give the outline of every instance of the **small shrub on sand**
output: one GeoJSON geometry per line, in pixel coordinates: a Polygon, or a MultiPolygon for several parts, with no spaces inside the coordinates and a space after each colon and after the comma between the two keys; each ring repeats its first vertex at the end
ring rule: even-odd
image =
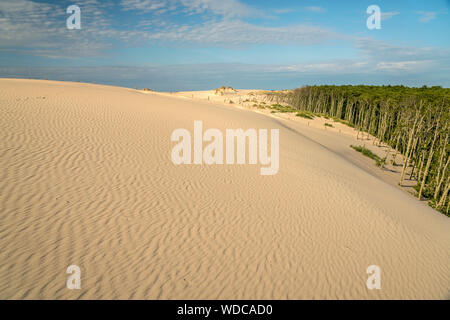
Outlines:
{"type": "Polygon", "coordinates": [[[274,110],[276,110],[276,112],[285,113],[292,112],[292,113],[297,111],[297,109],[295,109],[289,106],[283,106],[279,104],[273,104],[270,108],[274,110]]]}
{"type": "Polygon", "coordinates": [[[295,115],[298,117],[301,117],[307,119],[314,119],[314,115],[313,114],[308,112],[302,111],[303,112],[299,112],[295,115]]]}
{"type": "Polygon", "coordinates": [[[350,127],[354,128],[355,126],[353,124],[346,120],[342,120],[337,118],[333,118],[333,121],[336,122],[341,123],[350,127]]]}
{"type": "Polygon", "coordinates": [[[328,127],[332,127],[333,129],[334,126],[328,123],[325,123],[324,126],[328,127]]]}
{"type": "Polygon", "coordinates": [[[381,158],[377,155],[372,152],[372,151],[368,149],[363,146],[356,146],[352,145],[350,147],[352,148],[356,151],[361,153],[365,156],[370,158],[376,161],[376,165],[379,167],[382,167],[385,163],[386,165],[386,156],[385,158],[381,158]]]}

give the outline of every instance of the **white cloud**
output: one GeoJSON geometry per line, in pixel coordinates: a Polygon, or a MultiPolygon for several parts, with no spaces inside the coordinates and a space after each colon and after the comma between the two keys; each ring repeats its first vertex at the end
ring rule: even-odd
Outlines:
{"type": "Polygon", "coordinates": [[[279,8],[281,9],[276,9],[273,11],[277,14],[282,14],[294,12],[297,10],[290,8],[279,8]]]}
{"type": "Polygon", "coordinates": [[[193,25],[179,25],[169,20],[166,24],[163,17],[145,17],[133,25],[120,29],[115,26],[108,10],[113,4],[96,0],[81,0],[77,2],[81,9],[82,30],[68,30],[64,27],[67,15],[61,3],[49,4],[27,0],[1,0],[0,7],[0,49],[14,49],[18,52],[54,58],[64,58],[92,56],[99,56],[112,46],[110,40],[118,40],[130,45],[144,45],[150,42],[173,43],[184,45],[209,45],[226,47],[262,44],[283,44],[306,45],[319,43],[344,37],[329,29],[305,24],[274,27],[262,26],[242,21],[242,17],[260,13],[259,11],[236,0],[224,1],[220,0],[122,0],[123,10],[152,10],[159,13],[163,10],[173,10],[182,7],[185,14],[212,12],[219,17],[200,22],[193,25]]]}
{"type": "Polygon", "coordinates": [[[228,17],[242,17],[259,16],[263,16],[263,13],[259,10],[243,3],[237,0],[229,0],[225,1],[221,0],[180,0],[182,4],[192,12],[197,13],[210,12],[214,14],[223,16],[228,17]]]}
{"type": "Polygon", "coordinates": [[[437,15],[440,12],[426,11],[420,11],[416,12],[419,13],[421,17],[419,19],[420,22],[427,23],[435,19],[437,15]]]}
{"type": "Polygon", "coordinates": [[[81,9],[82,30],[67,30],[65,23],[68,15],[62,5],[37,2],[26,0],[1,0],[0,5],[0,31],[0,50],[15,50],[15,52],[53,58],[70,58],[99,55],[104,50],[110,46],[99,37],[100,31],[110,28],[109,20],[104,17],[104,10],[110,5],[94,0],[81,0],[77,2],[81,9]]]}
{"type": "Polygon", "coordinates": [[[151,12],[160,14],[169,11],[174,11],[176,10],[184,12],[188,14],[196,14],[209,13],[225,17],[242,17],[265,16],[262,11],[258,9],[245,4],[237,0],[159,0],[121,0],[121,4],[124,10],[130,10],[141,11],[142,13],[151,12]]]}
{"type": "Polygon", "coordinates": [[[308,11],[318,13],[322,13],[326,12],[326,9],[322,7],[316,6],[309,6],[305,8],[308,11]]]}
{"type": "Polygon", "coordinates": [[[387,42],[368,38],[361,38],[356,40],[355,47],[360,50],[362,54],[358,60],[367,62],[368,69],[372,72],[379,72],[397,74],[406,72],[419,74],[423,72],[428,72],[433,71],[438,73],[450,68],[450,52],[448,49],[431,47],[412,47],[404,45],[395,44],[391,44],[387,42]]]}
{"type": "Polygon", "coordinates": [[[171,5],[168,0],[122,0],[121,3],[122,6],[124,11],[133,10],[140,11],[143,13],[154,11],[167,11],[170,7],[171,5]]]}
{"type": "Polygon", "coordinates": [[[381,20],[387,20],[392,18],[392,17],[397,15],[401,13],[397,12],[381,12],[381,20]]]}
{"type": "Polygon", "coordinates": [[[375,65],[377,69],[391,72],[402,71],[411,71],[418,72],[429,67],[433,64],[433,61],[429,60],[423,60],[419,61],[408,61],[386,62],[380,62],[375,65]]]}
{"type": "Polygon", "coordinates": [[[360,38],[355,41],[356,48],[361,50],[368,58],[375,60],[386,59],[392,61],[424,60],[435,59],[446,59],[449,55],[449,49],[439,49],[431,47],[413,47],[397,44],[391,44],[384,41],[367,38],[360,38]]]}
{"type": "Polygon", "coordinates": [[[276,27],[269,27],[256,25],[237,20],[224,20],[220,21],[209,21],[197,26],[184,26],[172,27],[156,33],[143,33],[140,37],[150,40],[161,40],[175,42],[215,45],[241,45],[264,44],[301,44],[305,45],[318,43],[338,38],[341,36],[328,29],[303,24],[299,25],[276,27]]]}

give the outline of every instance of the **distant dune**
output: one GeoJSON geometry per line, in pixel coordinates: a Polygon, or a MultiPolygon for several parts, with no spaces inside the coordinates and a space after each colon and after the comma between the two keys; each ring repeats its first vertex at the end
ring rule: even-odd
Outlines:
{"type": "Polygon", "coordinates": [[[380,179],[353,160],[358,154],[346,146],[349,155],[339,149],[341,141],[330,132],[296,124],[291,126],[275,118],[217,103],[116,87],[54,81],[0,79],[0,299],[51,299],[347,299],[447,299],[450,288],[450,219],[380,179]],[[194,120],[202,120],[205,127],[224,131],[228,128],[280,129],[280,171],[274,176],[261,176],[256,165],[174,165],[171,161],[171,133],[178,128],[192,129],[194,120]],[[81,290],[66,289],[66,268],[73,264],[81,267],[81,290]],[[366,268],[375,264],[382,269],[381,290],[368,290],[366,268]]]}

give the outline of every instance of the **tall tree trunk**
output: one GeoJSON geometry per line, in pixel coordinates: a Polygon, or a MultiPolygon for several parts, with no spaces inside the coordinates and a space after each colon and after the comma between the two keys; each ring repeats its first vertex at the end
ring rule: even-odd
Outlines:
{"type": "Polygon", "coordinates": [[[443,173],[440,180],[439,180],[437,185],[435,189],[434,198],[435,199],[437,200],[438,195],[443,181],[445,177],[446,171],[450,161],[450,157],[448,157],[445,165],[443,171],[443,173]]]}
{"type": "Polygon", "coordinates": [[[438,123],[436,128],[430,151],[430,153],[427,162],[424,173],[420,189],[418,194],[418,198],[420,201],[425,184],[428,174],[429,169],[434,153],[434,147],[438,134],[439,130],[439,123],[438,123]]]}
{"type": "MultiPolygon", "coordinates": [[[[446,150],[448,138],[448,134],[447,134],[441,145],[441,155],[439,159],[439,162],[436,175],[436,186],[435,191],[434,198],[436,198],[440,188],[441,172],[442,167],[443,163],[444,157],[446,154],[446,150]]],[[[447,162],[443,171],[443,176],[445,176],[446,170],[448,163],[448,159],[447,162]]]]}
{"type": "Polygon", "coordinates": [[[444,206],[448,193],[450,189],[450,175],[447,179],[443,194],[442,195],[440,200],[438,204],[437,203],[437,208],[440,208],[444,206]]]}
{"type": "Polygon", "coordinates": [[[409,133],[407,148],[404,161],[403,167],[399,184],[402,185],[406,171],[407,166],[409,165],[409,161],[410,151],[417,122],[419,118],[419,111],[417,111],[416,114],[413,126],[409,133]]]}

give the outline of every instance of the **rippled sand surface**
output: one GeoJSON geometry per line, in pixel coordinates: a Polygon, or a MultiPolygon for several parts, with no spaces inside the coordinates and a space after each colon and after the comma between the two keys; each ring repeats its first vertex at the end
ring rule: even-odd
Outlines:
{"type": "Polygon", "coordinates": [[[380,180],[321,144],[272,118],[246,110],[122,88],[86,84],[45,81],[0,79],[0,287],[0,299],[113,299],[289,299],[334,298],[367,299],[447,298],[450,287],[450,220],[401,191],[380,180]],[[260,165],[174,165],[169,157],[173,146],[169,136],[176,128],[186,128],[192,132],[194,120],[202,120],[204,129],[249,128],[280,129],[280,170],[275,176],[260,176],[260,165]],[[368,290],[366,268],[370,265],[379,265],[382,271],[382,290],[368,290]],[[66,268],[73,264],[81,267],[81,290],[66,289],[66,268]]]}

